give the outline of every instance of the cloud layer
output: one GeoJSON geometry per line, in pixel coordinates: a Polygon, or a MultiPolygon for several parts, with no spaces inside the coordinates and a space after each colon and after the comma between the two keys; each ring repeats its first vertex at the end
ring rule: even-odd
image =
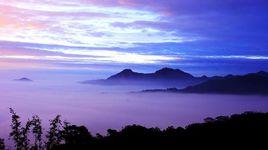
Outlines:
{"type": "MultiPolygon", "coordinates": [[[[92,68],[92,65],[98,66],[117,65],[127,67],[142,67],[173,66],[177,67],[194,66],[202,66],[206,62],[214,61],[217,64],[223,66],[227,64],[232,65],[237,60],[238,65],[252,63],[252,61],[267,61],[268,53],[268,2],[265,0],[227,0],[223,1],[207,0],[202,1],[198,0],[89,0],[67,0],[63,1],[41,0],[0,0],[0,41],[2,41],[0,47],[0,63],[2,67],[6,66],[8,68],[13,67],[19,62],[23,68],[29,68],[29,61],[36,67],[41,66],[45,68],[53,67],[68,68],[77,66],[78,70],[81,66],[92,68]]],[[[258,66],[256,62],[255,69],[268,69],[268,66],[258,66]]]]}

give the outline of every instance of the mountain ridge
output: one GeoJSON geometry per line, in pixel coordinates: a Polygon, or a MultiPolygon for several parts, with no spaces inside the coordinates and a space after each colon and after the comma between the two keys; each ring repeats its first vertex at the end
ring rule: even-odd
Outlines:
{"type": "Polygon", "coordinates": [[[175,86],[181,84],[193,85],[194,84],[199,83],[208,79],[209,78],[205,76],[199,77],[195,77],[189,73],[183,71],[179,69],[174,69],[165,67],[165,68],[160,69],[152,73],[142,73],[134,72],[133,70],[129,69],[125,69],[120,72],[109,77],[105,79],[97,80],[90,80],[82,82],[83,83],[96,84],[112,84],[110,85],[119,84],[147,84],[160,84],[173,85],[175,86]]]}
{"type": "Polygon", "coordinates": [[[213,77],[206,81],[199,84],[180,89],[175,88],[159,89],[152,89],[144,90],[141,92],[163,92],[184,93],[200,93],[207,94],[205,93],[212,94],[253,94],[268,95],[268,72],[262,71],[259,72],[246,74],[247,75],[229,75],[222,77],[213,77]]]}

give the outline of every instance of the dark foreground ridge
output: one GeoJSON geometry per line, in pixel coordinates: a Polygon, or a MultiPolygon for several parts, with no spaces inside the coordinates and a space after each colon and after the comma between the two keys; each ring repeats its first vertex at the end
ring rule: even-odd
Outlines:
{"type": "MultiPolygon", "coordinates": [[[[46,140],[42,139],[42,132],[41,121],[38,116],[34,116],[31,120],[27,122],[26,127],[22,127],[17,114],[11,109],[12,117],[12,131],[9,136],[14,140],[15,147],[19,149],[43,149],[41,148],[50,149],[88,149],[92,148],[127,149],[132,149],[134,148],[139,149],[147,147],[152,148],[159,148],[161,147],[170,149],[189,148],[197,147],[199,149],[204,148],[208,149],[237,147],[247,147],[251,146],[255,149],[262,146],[267,146],[268,124],[268,113],[246,112],[242,114],[237,114],[229,116],[219,116],[215,118],[208,118],[204,119],[204,123],[197,123],[189,125],[184,128],[180,127],[169,127],[163,130],[156,128],[147,128],[142,126],[136,125],[127,126],[119,131],[111,129],[107,130],[107,135],[103,136],[99,134],[93,137],[86,127],[73,125],[61,121],[60,116],[58,116],[54,119],[50,121],[50,127],[46,135],[46,140]],[[35,138],[35,142],[31,144],[28,138],[31,130],[34,138],[35,138]]],[[[3,140],[0,147],[4,148],[3,140]]]]}

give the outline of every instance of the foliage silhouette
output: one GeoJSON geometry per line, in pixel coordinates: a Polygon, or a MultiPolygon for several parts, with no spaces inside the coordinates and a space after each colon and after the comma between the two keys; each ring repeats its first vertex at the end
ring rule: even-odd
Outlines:
{"type": "Polygon", "coordinates": [[[63,128],[63,124],[60,118],[60,115],[58,115],[52,120],[50,120],[50,128],[46,136],[47,137],[46,148],[48,149],[52,149],[52,148],[61,144],[63,139],[63,131],[62,131],[64,127],[63,128]]]}
{"type": "MultiPolygon", "coordinates": [[[[105,136],[98,134],[93,137],[86,127],[73,125],[69,123],[61,121],[60,116],[59,115],[50,121],[50,127],[46,137],[46,143],[42,136],[42,129],[40,117],[36,116],[27,122],[25,127],[21,127],[20,117],[11,108],[10,110],[12,117],[12,130],[10,134],[15,144],[15,148],[24,150],[31,149],[37,150],[42,149],[79,149],[102,148],[143,148],[147,147],[152,148],[158,148],[162,147],[170,149],[182,148],[183,147],[192,148],[198,146],[198,148],[206,148],[210,147],[213,148],[212,144],[227,148],[236,146],[245,147],[254,146],[255,150],[258,147],[265,146],[267,143],[266,138],[268,134],[268,113],[246,112],[242,114],[237,114],[230,116],[221,116],[214,118],[208,118],[204,119],[204,123],[197,123],[188,125],[184,128],[180,127],[176,128],[172,126],[162,130],[158,128],[148,128],[138,125],[130,125],[125,127],[120,131],[109,129],[107,131],[107,135],[105,136]],[[31,130],[35,139],[33,144],[31,145],[28,136],[31,130]]],[[[0,148],[4,148],[3,140],[0,140],[0,148]]]]}
{"type": "Polygon", "coordinates": [[[11,128],[12,130],[10,134],[10,138],[12,138],[15,144],[15,147],[18,149],[22,149],[24,144],[22,139],[26,139],[23,136],[21,124],[20,120],[19,120],[20,118],[15,112],[12,108],[10,108],[10,112],[12,115],[12,121],[11,128]]]}
{"type": "Polygon", "coordinates": [[[43,149],[42,135],[43,133],[41,123],[41,119],[36,115],[34,116],[33,117],[31,122],[33,126],[33,127],[32,131],[34,135],[35,139],[34,140],[34,144],[33,148],[34,150],[43,149]]]}
{"type": "Polygon", "coordinates": [[[12,120],[10,137],[14,142],[15,145],[14,145],[16,149],[21,150],[26,150],[31,149],[35,150],[40,149],[38,150],[43,149],[42,138],[42,130],[41,121],[39,117],[37,116],[33,116],[32,120],[28,120],[26,123],[25,127],[22,127],[20,120],[19,120],[20,118],[15,112],[12,108],[10,108],[10,112],[12,115],[12,120]],[[31,145],[30,143],[29,134],[31,130],[31,128],[34,136],[34,145],[31,145]]]}
{"type": "Polygon", "coordinates": [[[1,139],[0,137],[0,150],[4,150],[5,148],[5,146],[4,139],[1,139]]]}

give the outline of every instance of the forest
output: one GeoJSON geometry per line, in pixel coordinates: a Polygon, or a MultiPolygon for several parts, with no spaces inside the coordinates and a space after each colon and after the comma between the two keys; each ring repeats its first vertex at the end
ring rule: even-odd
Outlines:
{"type": "MultiPolygon", "coordinates": [[[[119,131],[112,129],[107,129],[107,135],[96,134],[94,137],[85,126],[77,126],[61,120],[60,115],[57,115],[54,119],[50,120],[50,126],[48,131],[43,131],[41,119],[37,116],[34,116],[23,125],[20,121],[20,117],[14,110],[10,108],[11,117],[12,117],[10,137],[14,144],[12,149],[22,150],[65,149],[118,148],[116,149],[134,148],[139,149],[144,147],[155,148],[164,147],[162,148],[175,149],[184,147],[191,148],[197,147],[200,148],[212,148],[215,146],[227,148],[231,146],[243,147],[247,147],[251,146],[255,148],[263,146],[267,147],[268,125],[268,113],[252,112],[247,112],[240,114],[234,114],[230,116],[219,116],[215,118],[205,118],[203,123],[197,123],[191,124],[185,127],[176,127],[171,126],[165,129],[153,128],[148,128],[138,125],[132,125],[126,126],[119,131]]],[[[8,149],[3,138],[0,141],[0,149],[8,149]]]]}

